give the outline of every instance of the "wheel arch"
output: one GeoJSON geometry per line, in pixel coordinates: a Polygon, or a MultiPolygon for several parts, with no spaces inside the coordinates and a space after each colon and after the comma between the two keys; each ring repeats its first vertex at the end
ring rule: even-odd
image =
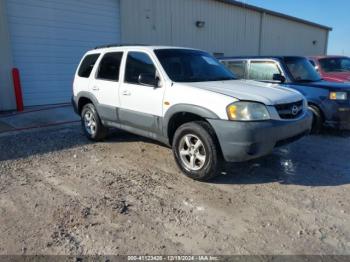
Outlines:
{"type": "Polygon", "coordinates": [[[323,110],[321,105],[318,103],[314,101],[308,101],[308,107],[313,107],[319,110],[320,113],[322,118],[323,118],[324,121],[325,118],[325,114],[323,110]]]}
{"type": "Polygon", "coordinates": [[[88,92],[82,91],[84,92],[80,92],[77,96],[77,109],[79,114],[81,114],[83,108],[86,104],[91,103],[95,106],[96,110],[98,110],[98,102],[95,96],[88,92]]]}
{"type": "Polygon", "coordinates": [[[188,104],[178,104],[169,109],[164,116],[163,133],[168,139],[170,145],[172,145],[174,134],[178,127],[188,122],[195,121],[205,121],[211,126],[207,119],[220,119],[215,113],[210,110],[200,106],[196,106],[188,104]]]}

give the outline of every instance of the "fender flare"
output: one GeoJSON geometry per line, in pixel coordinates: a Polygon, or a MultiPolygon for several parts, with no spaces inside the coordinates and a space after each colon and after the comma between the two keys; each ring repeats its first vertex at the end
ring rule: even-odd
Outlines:
{"type": "Polygon", "coordinates": [[[324,117],[325,115],[325,110],[326,110],[323,105],[321,100],[319,100],[311,99],[307,98],[308,104],[309,106],[312,105],[317,107],[321,112],[324,117]]]}
{"type": "Polygon", "coordinates": [[[99,103],[97,99],[92,93],[85,91],[80,91],[75,98],[75,100],[77,107],[78,111],[80,111],[79,104],[80,99],[83,98],[89,98],[87,99],[91,100],[97,111],[99,111],[99,103]]]}
{"type": "Polygon", "coordinates": [[[200,106],[189,104],[176,104],[167,110],[166,114],[164,115],[163,122],[163,135],[168,138],[168,128],[170,121],[174,115],[175,115],[179,113],[189,113],[197,115],[206,119],[220,119],[219,116],[210,110],[206,108],[200,106]]]}

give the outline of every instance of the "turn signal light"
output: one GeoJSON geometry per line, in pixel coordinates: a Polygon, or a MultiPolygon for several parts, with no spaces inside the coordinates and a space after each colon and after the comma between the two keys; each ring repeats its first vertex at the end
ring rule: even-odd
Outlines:
{"type": "Polygon", "coordinates": [[[227,108],[228,114],[230,119],[237,119],[237,106],[233,105],[231,105],[227,108]]]}

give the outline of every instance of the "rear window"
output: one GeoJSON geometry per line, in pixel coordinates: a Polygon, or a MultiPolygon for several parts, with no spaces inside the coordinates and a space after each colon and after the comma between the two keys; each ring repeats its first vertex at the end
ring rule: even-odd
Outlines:
{"type": "Polygon", "coordinates": [[[91,54],[93,55],[88,55],[84,58],[83,62],[82,62],[80,67],[78,73],[79,76],[85,78],[89,78],[93,68],[96,62],[100,55],[101,54],[91,54]]]}
{"type": "Polygon", "coordinates": [[[228,68],[232,71],[237,78],[244,79],[246,74],[246,62],[244,61],[225,61],[225,59],[222,63],[228,68]]]}

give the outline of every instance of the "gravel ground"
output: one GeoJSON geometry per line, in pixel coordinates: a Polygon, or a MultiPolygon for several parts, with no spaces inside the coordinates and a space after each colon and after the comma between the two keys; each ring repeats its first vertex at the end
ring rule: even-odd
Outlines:
{"type": "Polygon", "coordinates": [[[151,254],[350,254],[350,137],[332,132],[321,136],[311,136],[289,146],[278,149],[266,158],[238,165],[226,165],[224,174],[210,183],[203,183],[190,180],[179,172],[169,149],[157,143],[117,130],[104,142],[95,144],[88,141],[83,135],[78,125],[0,135],[0,236],[0,254],[151,254]]]}

